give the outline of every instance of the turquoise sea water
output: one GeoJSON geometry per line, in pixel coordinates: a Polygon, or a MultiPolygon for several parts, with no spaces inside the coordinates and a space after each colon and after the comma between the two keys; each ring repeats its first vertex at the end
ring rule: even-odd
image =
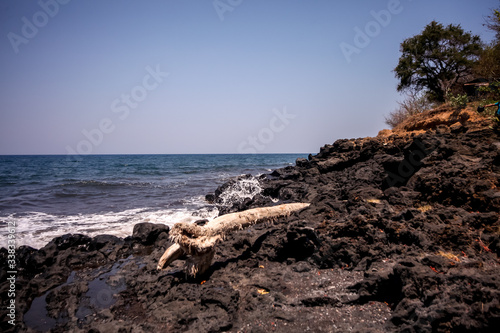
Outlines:
{"type": "MultiPolygon", "coordinates": [[[[194,221],[201,218],[210,219],[218,215],[217,209],[204,200],[204,196],[232,177],[244,174],[258,175],[293,164],[297,158],[308,156],[304,154],[230,154],[226,155],[92,155],[75,158],[68,156],[0,156],[0,230],[5,236],[7,224],[16,224],[16,246],[29,245],[36,248],[42,247],[54,237],[67,233],[82,233],[91,236],[99,234],[111,234],[123,237],[130,235],[134,224],[142,222],[164,223],[170,225],[182,221],[194,221]]],[[[254,195],[260,190],[257,180],[248,179],[226,193],[231,200],[236,200],[254,195]]],[[[5,246],[7,237],[1,237],[0,246],[5,246]]]]}

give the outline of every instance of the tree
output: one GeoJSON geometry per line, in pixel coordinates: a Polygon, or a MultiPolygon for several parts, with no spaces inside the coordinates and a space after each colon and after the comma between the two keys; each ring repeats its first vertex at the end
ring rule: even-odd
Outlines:
{"type": "Polygon", "coordinates": [[[496,81],[500,80],[500,44],[492,45],[484,46],[484,49],[481,53],[480,58],[475,68],[475,72],[476,76],[484,78],[490,81],[496,81]]]}
{"type": "Polygon", "coordinates": [[[491,81],[500,81],[500,9],[498,10],[494,10],[492,15],[488,16],[487,20],[486,25],[491,31],[495,32],[495,39],[488,45],[486,45],[481,53],[480,58],[475,69],[476,76],[482,77],[487,79],[491,81]]]}
{"type": "Polygon", "coordinates": [[[480,53],[482,48],[479,36],[464,32],[460,25],[450,25],[446,27],[435,21],[431,21],[420,34],[405,40],[401,45],[400,50],[402,54],[394,71],[396,76],[400,81],[397,87],[398,91],[425,91],[430,100],[441,102],[445,100],[446,92],[460,83],[472,73],[472,68],[480,53]]]}
{"type": "Polygon", "coordinates": [[[500,8],[496,10],[493,10],[493,14],[488,17],[487,20],[486,26],[491,30],[496,33],[496,39],[497,45],[500,41],[500,8]]]}

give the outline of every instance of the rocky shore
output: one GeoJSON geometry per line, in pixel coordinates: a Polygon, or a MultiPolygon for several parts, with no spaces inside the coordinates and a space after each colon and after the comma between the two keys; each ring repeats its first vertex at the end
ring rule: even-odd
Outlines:
{"type": "MultiPolygon", "coordinates": [[[[251,199],[220,209],[224,213],[290,202],[309,202],[311,206],[287,218],[234,233],[218,246],[213,265],[205,275],[187,279],[178,260],[168,270],[156,271],[157,261],[170,244],[167,226],[147,223],[136,225],[132,236],[123,239],[105,235],[92,238],[81,235],[65,235],[55,239],[39,251],[25,246],[17,249],[16,326],[8,324],[8,284],[2,282],[1,331],[41,332],[271,332],[496,332],[500,326],[500,133],[489,121],[478,119],[469,111],[449,112],[437,110],[406,123],[398,132],[383,131],[378,137],[337,141],[323,147],[317,155],[297,160],[296,164],[260,177],[262,192],[251,199]]],[[[227,183],[206,198],[216,204],[227,183]]],[[[0,249],[0,266],[7,267],[7,249],[0,249]]],[[[3,282],[9,277],[3,269],[0,277],[3,282]]]]}

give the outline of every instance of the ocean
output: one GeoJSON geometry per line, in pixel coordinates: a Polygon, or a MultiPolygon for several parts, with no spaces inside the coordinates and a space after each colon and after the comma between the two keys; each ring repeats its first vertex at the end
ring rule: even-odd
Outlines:
{"type": "Polygon", "coordinates": [[[0,247],[7,247],[8,228],[15,225],[16,246],[27,245],[39,249],[55,237],[68,233],[79,233],[91,236],[106,234],[122,237],[131,236],[134,225],[141,222],[162,223],[171,226],[178,222],[190,222],[202,219],[214,219],[218,214],[217,207],[205,201],[205,195],[214,191],[220,185],[232,178],[244,174],[252,174],[253,178],[242,180],[223,194],[230,205],[232,201],[251,197],[260,192],[260,185],[255,177],[279,168],[294,164],[297,158],[308,156],[304,154],[219,154],[215,155],[93,155],[73,157],[64,155],[30,156],[0,156],[0,234],[0,247]]]}

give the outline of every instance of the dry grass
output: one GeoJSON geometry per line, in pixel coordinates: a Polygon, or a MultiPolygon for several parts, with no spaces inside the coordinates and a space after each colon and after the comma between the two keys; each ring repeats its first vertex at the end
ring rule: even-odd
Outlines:
{"type": "Polygon", "coordinates": [[[425,205],[423,206],[417,207],[417,211],[418,210],[423,213],[424,213],[433,209],[434,208],[430,205],[425,205]]]}
{"type": "Polygon", "coordinates": [[[435,128],[440,125],[450,126],[456,123],[466,124],[470,127],[475,124],[483,128],[485,124],[491,122],[483,115],[481,115],[476,111],[477,107],[475,107],[471,104],[465,108],[459,111],[445,103],[437,108],[413,115],[414,116],[409,117],[393,129],[393,133],[417,131],[427,131],[435,128]]]}
{"type": "Polygon", "coordinates": [[[438,254],[439,255],[444,257],[448,259],[456,262],[460,262],[460,261],[459,257],[450,252],[447,252],[439,251],[438,254]]]}

